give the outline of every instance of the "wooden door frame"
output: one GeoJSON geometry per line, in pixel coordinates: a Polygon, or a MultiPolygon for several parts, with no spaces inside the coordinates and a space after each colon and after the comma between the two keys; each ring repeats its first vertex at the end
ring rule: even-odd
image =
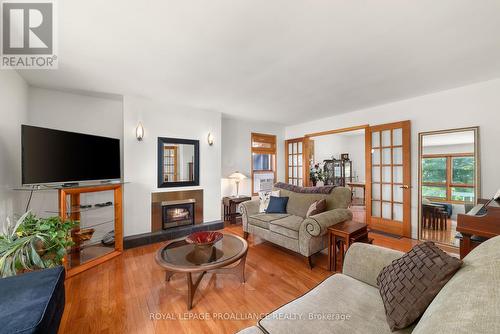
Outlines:
{"type": "MultiPolygon", "coordinates": [[[[377,227],[382,227],[389,233],[406,237],[411,238],[411,149],[411,122],[407,120],[398,122],[370,126],[365,133],[365,162],[366,172],[365,170],[366,180],[366,221],[370,228],[377,229],[377,227]],[[403,166],[403,186],[409,186],[403,192],[403,220],[402,224],[380,218],[383,223],[371,221],[372,203],[372,163],[371,158],[372,136],[372,132],[387,130],[388,126],[390,128],[402,128],[403,166]]],[[[393,190],[391,185],[391,198],[393,190]]],[[[393,159],[391,150],[391,160],[393,159]]],[[[382,188],[382,178],[380,182],[382,188]]],[[[392,170],[391,177],[392,179],[392,170]]]]}
{"type": "MultiPolygon", "coordinates": [[[[303,138],[307,140],[312,140],[316,137],[325,136],[334,134],[338,134],[346,132],[350,132],[360,130],[365,130],[365,136],[369,126],[370,128],[369,124],[358,125],[354,126],[335,129],[305,134],[303,138]]],[[[302,167],[308,172],[310,169],[310,164],[309,159],[306,159],[306,164],[302,167]]],[[[309,175],[304,180],[304,186],[310,186],[309,175]]],[[[309,145],[306,145],[306,149],[309,150],[309,145]]],[[[309,156],[309,152],[307,150],[307,157],[309,156]]]]}
{"type": "Polygon", "coordinates": [[[308,138],[312,137],[316,137],[328,135],[354,131],[359,130],[365,130],[371,126],[368,124],[364,124],[362,125],[354,126],[324,131],[306,134],[304,137],[308,137],[308,138]]]}

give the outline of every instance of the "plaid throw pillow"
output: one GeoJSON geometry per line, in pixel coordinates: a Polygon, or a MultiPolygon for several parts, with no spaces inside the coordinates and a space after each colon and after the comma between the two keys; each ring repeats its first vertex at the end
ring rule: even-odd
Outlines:
{"type": "Polygon", "coordinates": [[[406,254],[400,258],[395,260],[381,271],[377,279],[379,289],[385,308],[387,321],[392,331],[402,329],[410,325],[421,316],[432,301],[442,288],[461,266],[462,261],[445,253],[432,242],[428,241],[414,247],[406,254]]]}

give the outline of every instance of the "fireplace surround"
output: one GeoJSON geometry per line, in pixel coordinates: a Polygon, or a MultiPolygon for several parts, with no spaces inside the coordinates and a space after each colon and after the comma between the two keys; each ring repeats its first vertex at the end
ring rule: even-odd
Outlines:
{"type": "Polygon", "coordinates": [[[194,232],[205,231],[216,231],[224,228],[224,223],[220,220],[204,222],[203,211],[203,190],[199,189],[195,190],[190,190],[166,192],[153,192],[151,195],[151,232],[124,237],[124,246],[126,249],[140,246],[184,237],[194,232]],[[193,224],[170,227],[166,229],[163,228],[163,210],[165,206],[183,204],[187,204],[191,203],[193,206],[193,224]]]}
{"type": "Polygon", "coordinates": [[[152,232],[173,230],[190,225],[197,225],[203,223],[203,190],[197,190],[174,191],[168,192],[158,192],[152,193],[151,199],[152,203],[151,228],[152,232]],[[192,207],[189,224],[187,219],[180,219],[182,216],[176,217],[181,220],[167,224],[164,223],[169,218],[163,214],[169,215],[168,214],[169,209],[184,209],[177,211],[171,211],[171,218],[176,215],[176,212],[186,214],[186,209],[189,213],[189,207],[192,207]]]}

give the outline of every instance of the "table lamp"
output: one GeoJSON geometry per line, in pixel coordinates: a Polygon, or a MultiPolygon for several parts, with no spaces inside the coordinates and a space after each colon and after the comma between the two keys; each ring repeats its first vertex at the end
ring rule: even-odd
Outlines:
{"type": "Polygon", "coordinates": [[[239,184],[242,180],[247,179],[247,176],[237,171],[233,173],[229,176],[230,179],[234,179],[236,184],[236,190],[237,192],[236,197],[239,197],[239,184]]]}

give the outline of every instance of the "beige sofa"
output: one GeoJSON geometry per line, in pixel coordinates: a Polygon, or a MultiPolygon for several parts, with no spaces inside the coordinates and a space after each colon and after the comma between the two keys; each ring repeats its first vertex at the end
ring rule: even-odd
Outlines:
{"type": "MultiPolygon", "coordinates": [[[[383,303],[376,285],[376,279],[382,268],[404,253],[371,245],[357,243],[350,246],[345,259],[343,273],[331,276],[305,295],[283,306],[260,321],[258,326],[245,329],[239,333],[254,334],[333,333],[337,334],[348,333],[391,333],[386,321],[383,303]],[[346,315],[348,319],[336,320],[335,316],[346,315]]],[[[433,334],[438,333],[483,333],[487,334],[500,333],[500,236],[487,241],[472,251],[464,260],[463,266],[442,289],[429,306],[421,318],[413,326],[393,333],[433,334]]]]}
{"type": "Polygon", "coordinates": [[[249,234],[253,234],[273,243],[303,255],[308,258],[310,267],[312,265],[311,256],[327,247],[327,228],[337,223],[352,219],[352,213],[347,209],[351,201],[351,190],[343,187],[336,187],[329,194],[309,193],[300,193],[282,189],[275,189],[280,191],[280,196],[289,197],[286,214],[275,214],[259,213],[259,200],[246,201],[239,206],[242,214],[243,229],[246,239],[249,234]],[[327,211],[307,218],[306,214],[311,204],[319,199],[325,199],[327,204],[327,211]]]}

